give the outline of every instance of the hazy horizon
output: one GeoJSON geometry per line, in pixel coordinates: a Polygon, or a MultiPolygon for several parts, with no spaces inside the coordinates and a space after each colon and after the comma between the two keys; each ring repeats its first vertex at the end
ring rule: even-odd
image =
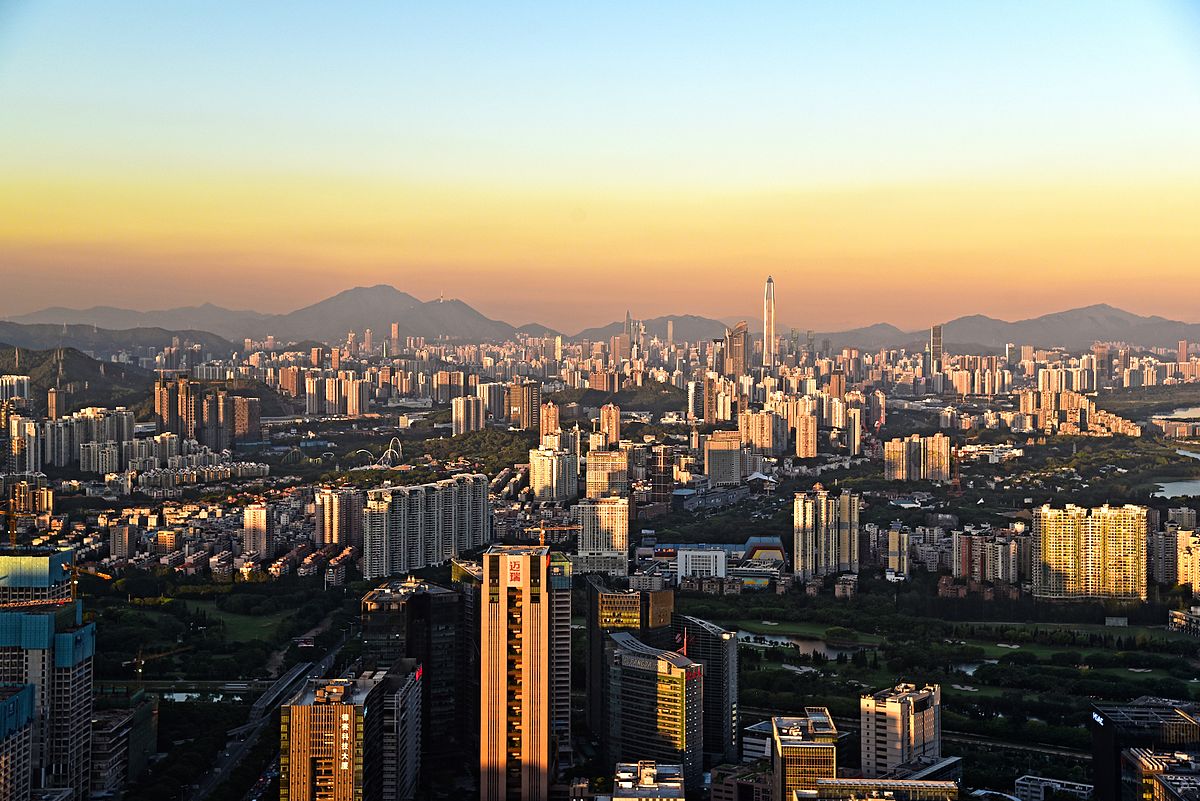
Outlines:
{"type": "MultiPolygon", "coordinates": [[[[943,323],[958,318],[980,315],[1007,322],[1014,322],[1096,305],[1105,305],[1143,316],[1164,316],[1152,310],[1140,311],[1120,302],[1101,300],[1094,303],[1048,307],[1043,310],[1010,316],[964,307],[951,316],[939,317],[921,316],[920,310],[915,310],[911,318],[850,319],[837,326],[824,327],[810,323],[808,319],[791,318],[776,281],[777,329],[786,332],[789,328],[810,329],[833,333],[880,324],[891,324],[906,332],[918,332],[934,323],[943,323]]],[[[692,315],[720,321],[730,325],[739,320],[746,320],[751,331],[762,332],[762,309],[739,314],[721,313],[706,314],[689,309],[664,309],[639,312],[640,308],[654,305],[643,300],[627,309],[612,308],[594,312],[594,319],[575,316],[573,324],[560,327],[541,319],[512,319],[492,313],[487,307],[486,300],[475,302],[469,298],[446,295],[445,300],[458,300],[466,303],[486,317],[518,327],[531,324],[540,324],[571,336],[587,329],[621,322],[627,310],[636,319],[645,320],[668,316],[692,315]]],[[[137,307],[128,305],[97,303],[84,306],[66,306],[59,304],[8,314],[0,312],[0,320],[16,318],[52,308],[66,308],[83,311],[93,308],[108,307],[138,312],[152,312],[211,304],[230,311],[284,314],[308,307],[346,291],[364,287],[359,285],[307,301],[297,306],[275,308],[229,305],[216,301],[199,301],[182,304],[153,304],[137,307]]],[[[427,302],[437,300],[439,296],[425,297],[409,291],[419,301],[427,302]]],[[[1200,322],[1196,319],[1166,317],[1171,320],[1191,324],[1200,322]]],[[[408,292],[402,287],[393,287],[399,291],[408,292]]]]}

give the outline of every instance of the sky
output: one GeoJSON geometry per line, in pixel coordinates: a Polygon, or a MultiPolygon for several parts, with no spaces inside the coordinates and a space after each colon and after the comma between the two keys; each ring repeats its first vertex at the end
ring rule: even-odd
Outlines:
{"type": "Polygon", "coordinates": [[[693,313],[724,318],[761,314],[762,281],[772,273],[782,323],[828,331],[881,321],[914,327],[972,312],[1013,319],[1100,302],[1195,322],[1200,314],[1200,4],[1178,0],[771,2],[454,3],[200,2],[143,3],[0,0],[0,317],[53,305],[163,308],[208,302],[275,312],[297,308],[352,286],[390,283],[419,297],[459,297],[493,318],[573,330],[635,314],[693,313]]]}

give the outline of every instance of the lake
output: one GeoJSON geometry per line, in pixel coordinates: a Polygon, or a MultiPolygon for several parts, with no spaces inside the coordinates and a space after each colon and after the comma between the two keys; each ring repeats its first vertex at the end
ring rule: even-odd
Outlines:
{"type": "MultiPolygon", "coordinates": [[[[1190,496],[1200,496],[1200,479],[1166,481],[1158,482],[1161,488],[1153,494],[1154,497],[1171,498],[1190,496]]],[[[1187,457],[1200,460],[1200,452],[1181,449],[1177,449],[1177,453],[1187,457]]],[[[1200,412],[1200,407],[1195,407],[1194,411],[1200,412]]]]}
{"type": "Polygon", "coordinates": [[[1162,417],[1166,419],[1196,419],[1200,418],[1200,406],[1194,406],[1190,407],[1181,407],[1174,410],[1171,413],[1163,415],[1155,415],[1158,417],[1162,417]]]}

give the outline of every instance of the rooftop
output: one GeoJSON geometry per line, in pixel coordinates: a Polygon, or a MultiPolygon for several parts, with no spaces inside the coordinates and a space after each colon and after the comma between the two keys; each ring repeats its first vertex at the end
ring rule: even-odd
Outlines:
{"type": "Polygon", "coordinates": [[[667,651],[647,645],[627,632],[614,632],[609,635],[618,647],[625,651],[665,661],[678,668],[683,669],[698,667],[699,663],[695,662],[687,657],[674,651],[667,651]]]}

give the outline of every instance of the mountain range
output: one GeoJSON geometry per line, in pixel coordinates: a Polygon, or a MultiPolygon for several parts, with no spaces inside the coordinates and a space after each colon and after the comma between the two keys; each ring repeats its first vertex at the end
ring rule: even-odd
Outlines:
{"type": "MultiPolygon", "coordinates": [[[[536,322],[518,327],[486,316],[459,299],[424,301],[388,285],[352,288],[312,305],[282,315],[227,309],[211,304],[153,311],[98,307],[79,310],[56,307],[0,321],[0,340],[27,347],[73,346],[94,352],[88,339],[159,342],[174,335],[201,343],[215,351],[246,338],[261,340],[272,334],[282,342],[307,340],[341,342],[351,330],[362,336],[369,327],[377,343],[389,337],[394,323],[401,338],[412,336],[468,341],[502,341],[519,335],[552,336],[559,333],[536,322]]],[[[1095,341],[1122,341],[1145,346],[1174,346],[1178,340],[1200,341],[1200,324],[1134,314],[1104,303],[1016,321],[1005,321],[978,314],[955,318],[943,324],[943,339],[948,349],[969,347],[996,350],[1008,343],[1085,348],[1095,341]]],[[[928,340],[928,330],[906,331],[886,322],[847,330],[813,334],[818,342],[828,338],[834,347],[920,347],[928,340]]],[[[643,320],[650,334],[665,338],[668,320],[673,323],[675,341],[695,341],[723,337],[728,323],[716,319],[692,315],[670,315],[643,320]]],[[[586,329],[566,338],[572,340],[604,340],[623,331],[623,321],[586,329]]]]}

